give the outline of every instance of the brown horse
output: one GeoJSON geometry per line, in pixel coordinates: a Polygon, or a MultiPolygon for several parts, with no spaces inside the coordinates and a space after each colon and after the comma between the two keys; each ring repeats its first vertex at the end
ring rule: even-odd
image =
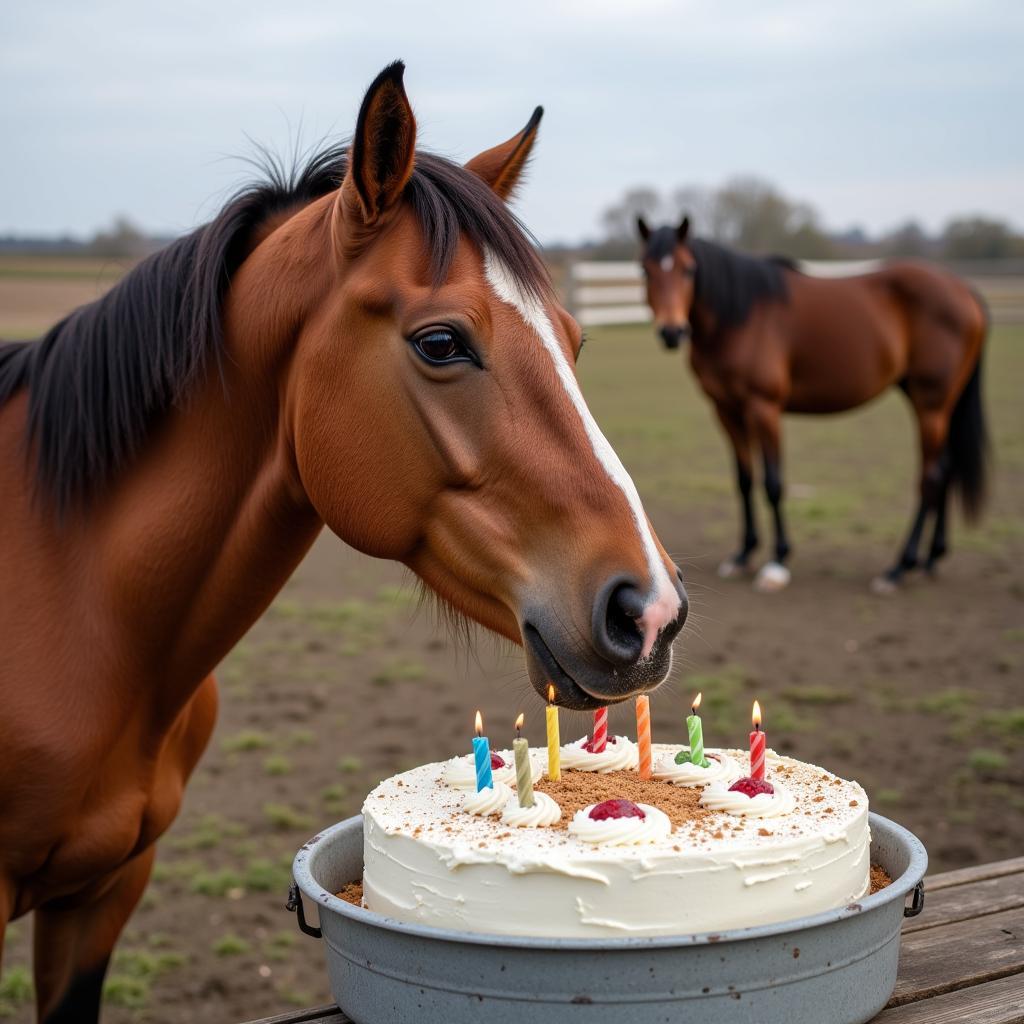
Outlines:
{"type": "Polygon", "coordinates": [[[970,519],[979,514],[984,500],[986,435],[981,394],[981,356],[988,322],[982,302],[963,282],[940,268],[919,263],[893,263],[874,273],[827,280],[803,275],[787,259],[747,257],[712,242],[690,238],[688,221],[651,230],[641,217],[638,221],[648,301],[661,337],[668,350],[691,338],[690,364],[733,446],[744,522],[740,550],[720,567],[720,576],[731,576],[745,571],[758,541],[752,503],[752,445],[760,447],[764,469],[764,484],[775,526],[775,558],[762,567],[755,581],[760,590],[776,590],[788,584],[791,575],[784,563],[790,551],[782,511],[781,413],[836,413],[862,405],[895,384],[907,395],[917,419],[921,454],[919,506],[899,560],[873,584],[879,592],[891,591],[918,562],[918,551],[928,515],[934,515],[934,530],[925,566],[930,572],[947,550],[947,509],[949,489],[957,489],[970,519]]]}
{"type": "Polygon", "coordinates": [[[0,346],[0,490],[4,494],[0,602],[0,924],[34,910],[38,1014],[44,1022],[96,1020],[107,957],[148,879],[156,840],[176,816],[183,788],[213,728],[217,699],[212,670],[273,599],[325,523],[342,539],[366,553],[403,562],[457,611],[525,646],[530,680],[543,698],[550,679],[563,706],[591,709],[655,687],[666,677],[687,606],[681,576],[653,534],[634,486],[584,404],[573,369],[581,344],[579,328],[557,304],[536,251],[504,203],[517,184],[537,134],[539,109],[522,132],[462,167],[415,149],[415,123],[397,63],[381,73],[364,98],[351,147],[324,152],[290,180],[274,180],[239,194],[213,221],[140,265],[105,297],[71,315],[38,343],[0,346]]]}

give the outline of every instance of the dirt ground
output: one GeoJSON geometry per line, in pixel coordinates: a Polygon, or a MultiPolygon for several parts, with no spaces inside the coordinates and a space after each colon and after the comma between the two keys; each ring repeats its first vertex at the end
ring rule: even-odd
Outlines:
{"type": "MultiPolygon", "coordinates": [[[[794,584],[778,596],[756,595],[745,581],[720,581],[713,570],[739,535],[726,446],[680,357],[660,353],[649,329],[594,329],[579,369],[593,410],[636,480],[662,541],[684,567],[693,607],[672,679],[652,700],[654,732],[660,742],[685,737],[683,719],[693,692],[704,690],[706,743],[742,744],[753,696],[762,700],[770,744],[864,783],[875,809],[912,828],[925,842],[936,870],[1015,855],[1024,849],[1024,520],[1024,329],[996,329],[986,365],[986,396],[994,439],[994,493],[984,524],[971,532],[954,520],[953,553],[936,580],[917,578],[890,599],[871,595],[869,579],[892,559],[909,517],[914,456],[910,418],[896,395],[851,416],[788,421],[786,459],[794,553],[794,584]]],[[[187,794],[183,813],[161,845],[154,878],[119,948],[107,985],[107,1022],[226,1024],[329,1000],[321,948],[299,932],[284,906],[293,852],[315,830],[358,811],[363,797],[379,778],[468,748],[473,709],[481,707],[496,743],[522,708],[535,743],[543,738],[543,709],[527,683],[520,656],[481,637],[471,650],[455,642],[417,607],[415,588],[399,568],[351,552],[325,534],[272,607],[220,669],[223,707],[216,735],[187,794]]],[[[11,927],[0,989],[0,1017],[28,1023],[30,922],[11,927]]],[[[585,732],[585,718],[563,712],[563,737],[585,732]]],[[[11,281],[0,274],[0,336],[11,281]]],[[[629,730],[628,711],[616,711],[611,726],[629,730]]]]}

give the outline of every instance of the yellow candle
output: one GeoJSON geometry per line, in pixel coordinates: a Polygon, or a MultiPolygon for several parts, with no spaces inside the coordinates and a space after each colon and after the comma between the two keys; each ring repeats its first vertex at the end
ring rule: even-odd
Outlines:
{"type": "Polygon", "coordinates": [[[651,778],[652,766],[651,728],[650,718],[649,698],[646,694],[636,698],[637,738],[639,753],[639,774],[641,779],[647,779],[651,778]]]}
{"type": "Polygon", "coordinates": [[[554,686],[549,684],[548,693],[548,705],[546,709],[547,742],[548,748],[548,777],[557,782],[560,778],[560,738],[558,709],[554,702],[554,686]]]}

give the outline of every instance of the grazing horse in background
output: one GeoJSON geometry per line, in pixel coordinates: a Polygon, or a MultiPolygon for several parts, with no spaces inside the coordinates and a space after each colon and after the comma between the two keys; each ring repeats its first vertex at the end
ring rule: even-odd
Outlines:
{"type": "Polygon", "coordinates": [[[641,217],[638,222],[647,295],[661,339],[669,350],[690,338],[690,364],[733,446],[743,519],[741,547],[718,570],[723,577],[744,573],[758,541],[752,502],[752,445],[758,445],[763,461],[765,489],[774,519],[775,557],[763,566],[754,581],[760,590],[777,590],[787,585],[791,577],[785,562],[790,550],[782,509],[781,413],[838,413],[866,403],[895,384],[907,395],[917,420],[921,456],[919,506],[898,561],[873,583],[878,592],[890,592],[918,562],[918,552],[928,516],[934,515],[934,528],[925,566],[930,573],[947,550],[947,507],[950,488],[958,490],[968,519],[980,514],[985,494],[986,433],[981,393],[981,356],[988,325],[982,301],[963,282],[943,269],[921,263],[894,262],[873,273],[833,279],[810,278],[784,258],[754,258],[705,240],[689,238],[689,220],[652,230],[641,217]]]}
{"type": "Polygon", "coordinates": [[[240,193],[213,221],[144,262],[100,300],[70,315],[39,342],[0,345],[0,493],[4,494],[0,603],[0,947],[6,921],[33,910],[38,1014],[47,1023],[96,1020],[107,959],[149,876],[156,840],[177,814],[184,785],[210,736],[218,700],[211,672],[273,599],[324,525],[359,551],[403,562],[457,611],[525,646],[529,678],[543,700],[551,683],[558,703],[579,710],[617,702],[662,683],[687,609],[682,577],[649,526],[635,487],[590,414],[575,380],[580,330],[556,301],[540,258],[504,201],[516,186],[537,134],[540,108],[522,132],[462,166],[417,150],[415,123],[398,62],[381,72],[364,98],[350,148],[323,152],[289,180],[273,180],[240,193]]]}

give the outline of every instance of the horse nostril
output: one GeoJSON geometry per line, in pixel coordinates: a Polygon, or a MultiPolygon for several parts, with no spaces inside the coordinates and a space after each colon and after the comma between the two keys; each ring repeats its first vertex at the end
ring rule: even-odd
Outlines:
{"type": "Polygon", "coordinates": [[[598,653],[614,664],[629,665],[635,663],[642,654],[644,639],[636,621],[643,613],[645,602],[644,595],[633,583],[619,579],[605,587],[599,596],[594,609],[593,641],[598,653]]]}

